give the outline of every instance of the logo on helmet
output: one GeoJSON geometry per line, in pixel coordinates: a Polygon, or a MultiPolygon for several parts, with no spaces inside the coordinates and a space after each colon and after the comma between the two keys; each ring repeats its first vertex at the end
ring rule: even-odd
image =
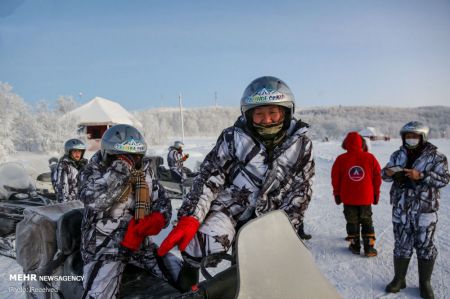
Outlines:
{"type": "Polygon", "coordinates": [[[132,153],[140,153],[144,151],[145,151],[146,147],[144,143],[138,142],[132,138],[129,139],[119,144],[115,144],[114,147],[114,149],[121,151],[132,153]]]}
{"type": "Polygon", "coordinates": [[[285,97],[285,95],[275,90],[264,88],[246,98],[246,103],[251,104],[260,103],[277,102],[281,100],[285,97]]]}
{"type": "Polygon", "coordinates": [[[364,177],[365,175],[364,170],[362,167],[358,166],[354,166],[350,168],[348,174],[350,179],[354,181],[361,181],[364,177]]]}

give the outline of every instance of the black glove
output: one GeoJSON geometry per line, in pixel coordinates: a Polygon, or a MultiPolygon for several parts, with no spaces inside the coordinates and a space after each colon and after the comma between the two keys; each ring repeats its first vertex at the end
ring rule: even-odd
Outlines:
{"type": "Polygon", "coordinates": [[[312,235],[310,234],[305,233],[304,229],[304,225],[303,223],[301,224],[300,225],[298,229],[298,234],[300,238],[304,240],[308,240],[312,238],[312,235]]]}
{"type": "Polygon", "coordinates": [[[401,171],[394,173],[393,177],[392,175],[394,182],[395,182],[401,185],[406,183],[408,179],[405,175],[405,173],[404,171],[401,171]]]}
{"type": "Polygon", "coordinates": [[[342,202],[339,195],[335,195],[335,201],[337,205],[340,205],[342,202]]]}
{"type": "Polygon", "coordinates": [[[376,205],[378,204],[379,199],[379,195],[374,195],[374,197],[373,204],[376,205]]]}

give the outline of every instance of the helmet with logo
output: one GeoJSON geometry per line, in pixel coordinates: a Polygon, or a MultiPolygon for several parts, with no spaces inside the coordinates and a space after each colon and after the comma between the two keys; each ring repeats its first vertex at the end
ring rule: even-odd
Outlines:
{"type": "Polygon", "coordinates": [[[430,131],[429,127],[422,123],[418,121],[411,121],[406,124],[401,128],[400,133],[401,136],[404,141],[405,137],[405,133],[413,133],[422,136],[422,142],[425,143],[428,141],[429,130],[430,131]]]}
{"type": "Polygon", "coordinates": [[[259,106],[272,105],[282,106],[286,109],[287,115],[286,119],[291,119],[294,113],[295,107],[295,100],[292,92],[285,82],[278,78],[270,76],[264,76],[254,80],[248,85],[243,94],[241,100],[240,105],[242,116],[247,119],[248,117],[248,112],[252,109],[259,106]]]}
{"type": "Polygon", "coordinates": [[[184,145],[185,144],[181,141],[175,141],[173,147],[178,150],[182,149],[182,148],[184,145]]]}
{"type": "Polygon", "coordinates": [[[124,124],[119,124],[111,127],[105,132],[101,140],[101,151],[103,159],[106,159],[107,155],[132,154],[137,154],[144,155],[147,149],[147,145],[144,138],[140,132],[134,127],[130,125],[124,124]]]}
{"type": "Polygon", "coordinates": [[[74,138],[75,139],[70,139],[66,141],[64,145],[65,155],[70,155],[70,151],[75,150],[81,150],[83,153],[84,154],[85,149],[86,151],[86,146],[81,140],[74,138]]]}

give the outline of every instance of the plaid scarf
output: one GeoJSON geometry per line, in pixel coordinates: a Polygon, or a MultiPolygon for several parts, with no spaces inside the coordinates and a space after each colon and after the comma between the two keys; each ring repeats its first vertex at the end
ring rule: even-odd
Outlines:
{"type": "Polygon", "coordinates": [[[138,221],[144,218],[150,209],[151,201],[149,192],[149,188],[145,179],[145,175],[144,171],[140,170],[132,170],[131,182],[134,186],[135,206],[135,220],[138,221]]]}
{"type": "Polygon", "coordinates": [[[131,172],[131,177],[129,183],[120,194],[120,202],[126,201],[131,191],[134,191],[135,203],[135,214],[134,216],[136,221],[143,219],[150,210],[151,204],[151,200],[149,190],[149,188],[145,179],[145,175],[144,171],[132,169],[131,172]]]}

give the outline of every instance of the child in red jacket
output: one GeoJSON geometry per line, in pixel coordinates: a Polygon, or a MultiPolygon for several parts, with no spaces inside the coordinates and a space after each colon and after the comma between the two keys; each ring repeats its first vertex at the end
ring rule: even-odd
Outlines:
{"type": "Polygon", "coordinates": [[[371,257],[377,255],[377,251],[374,247],[375,241],[375,234],[372,219],[372,215],[371,204],[378,204],[381,181],[380,166],[375,156],[365,150],[363,146],[363,138],[356,132],[349,132],[342,145],[347,152],[338,156],[332,167],[332,178],[333,192],[336,204],[344,203],[344,213],[347,223],[346,227],[348,235],[347,240],[350,241],[349,249],[355,254],[360,254],[360,225],[363,242],[365,256],[371,257]]]}

